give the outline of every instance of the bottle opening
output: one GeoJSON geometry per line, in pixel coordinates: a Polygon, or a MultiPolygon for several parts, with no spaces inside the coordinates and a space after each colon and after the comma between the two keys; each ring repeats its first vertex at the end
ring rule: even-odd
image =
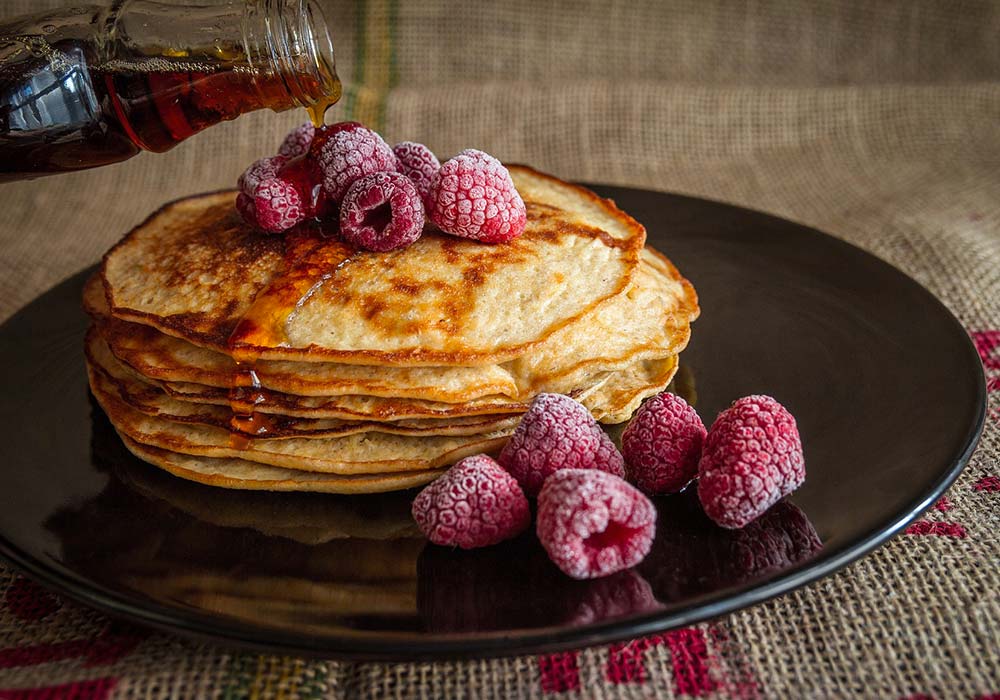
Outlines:
{"type": "Polygon", "coordinates": [[[247,3],[244,32],[248,58],[252,64],[256,63],[254,74],[262,81],[275,77],[280,79],[293,102],[309,110],[315,124],[321,123],[326,110],[340,98],[341,86],[335,67],[334,44],[322,11],[313,0],[264,0],[259,3],[247,3]]]}

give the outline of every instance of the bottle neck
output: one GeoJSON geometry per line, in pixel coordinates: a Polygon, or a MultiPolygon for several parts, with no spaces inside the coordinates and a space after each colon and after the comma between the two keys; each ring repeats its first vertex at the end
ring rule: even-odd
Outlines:
{"type": "Polygon", "coordinates": [[[312,111],[315,122],[340,97],[341,85],[336,73],[333,43],[323,13],[314,0],[252,0],[246,3],[241,24],[243,46],[248,69],[251,73],[264,101],[273,101],[274,85],[283,86],[289,100],[296,106],[304,107],[312,111]]]}
{"type": "Polygon", "coordinates": [[[186,3],[160,0],[118,0],[108,10],[101,54],[106,65],[119,68],[122,63],[138,64],[140,70],[185,70],[204,73],[233,73],[255,86],[261,106],[279,111],[293,107],[318,108],[323,110],[339,98],[341,86],[336,73],[333,43],[323,14],[315,0],[199,0],[186,3]]]}

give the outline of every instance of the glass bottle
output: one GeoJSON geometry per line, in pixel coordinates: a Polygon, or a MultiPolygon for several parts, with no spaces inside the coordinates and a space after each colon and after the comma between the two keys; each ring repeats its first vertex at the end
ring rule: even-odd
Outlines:
{"type": "Polygon", "coordinates": [[[126,160],[143,150],[161,153],[205,128],[258,109],[285,110],[296,106],[308,108],[314,122],[322,123],[324,111],[340,97],[332,44],[322,12],[313,0],[117,0],[110,6],[87,5],[18,19],[0,26],[0,182],[88,168],[126,160]]]}

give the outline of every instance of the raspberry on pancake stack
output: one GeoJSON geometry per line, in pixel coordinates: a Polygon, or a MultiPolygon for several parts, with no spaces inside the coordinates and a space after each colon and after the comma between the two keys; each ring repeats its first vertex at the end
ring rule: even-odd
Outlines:
{"type": "Polygon", "coordinates": [[[671,381],[699,308],[694,290],[665,256],[645,246],[645,231],[637,221],[591,192],[523,166],[506,166],[478,151],[467,151],[441,165],[425,147],[411,143],[375,148],[363,127],[335,125],[330,134],[297,129],[275,157],[257,163],[240,179],[241,190],[195,196],[166,205],[112,247],[85,291],[85,307],[94,320],[85,348],[92,391],[131,452],[183,478],[229,488],[360,493],[404,489],[426,484],[467,454],[499,452],[534,396],[544,392],[571,395],[603,423],[620,423],[671,381]],[[360,163],[332,148],[370,149],[360,163]]]}

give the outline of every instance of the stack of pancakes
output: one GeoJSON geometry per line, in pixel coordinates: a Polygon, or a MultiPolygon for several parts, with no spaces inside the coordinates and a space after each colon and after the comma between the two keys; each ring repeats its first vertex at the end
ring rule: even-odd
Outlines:
{"type": "Polygon", "coordinates": [[[265,236],[244,224],[234,209],[234,191],[196,196],[165,206],[111,249],[85,290],[85,306],[95,321],[87,336],[87,360],[92,391],[127,446],[137,456],[184,478],[232,488],[360,493],[401,489],[427,484],[462,456],[499,450],[535,394],[552,391],[575,397],[605,424],[626,421],[643,399],[668,386],[699,310],[694,290],[665,257],[645,246],[645,231],[633,218],[587,190],[521,166],[511,166],[511,175],[528,208],[525,235],[507,244],[488,245],[431,232],[409,247],[384,253],[357,251],[310,225],[281,236],[265,236]]]}

